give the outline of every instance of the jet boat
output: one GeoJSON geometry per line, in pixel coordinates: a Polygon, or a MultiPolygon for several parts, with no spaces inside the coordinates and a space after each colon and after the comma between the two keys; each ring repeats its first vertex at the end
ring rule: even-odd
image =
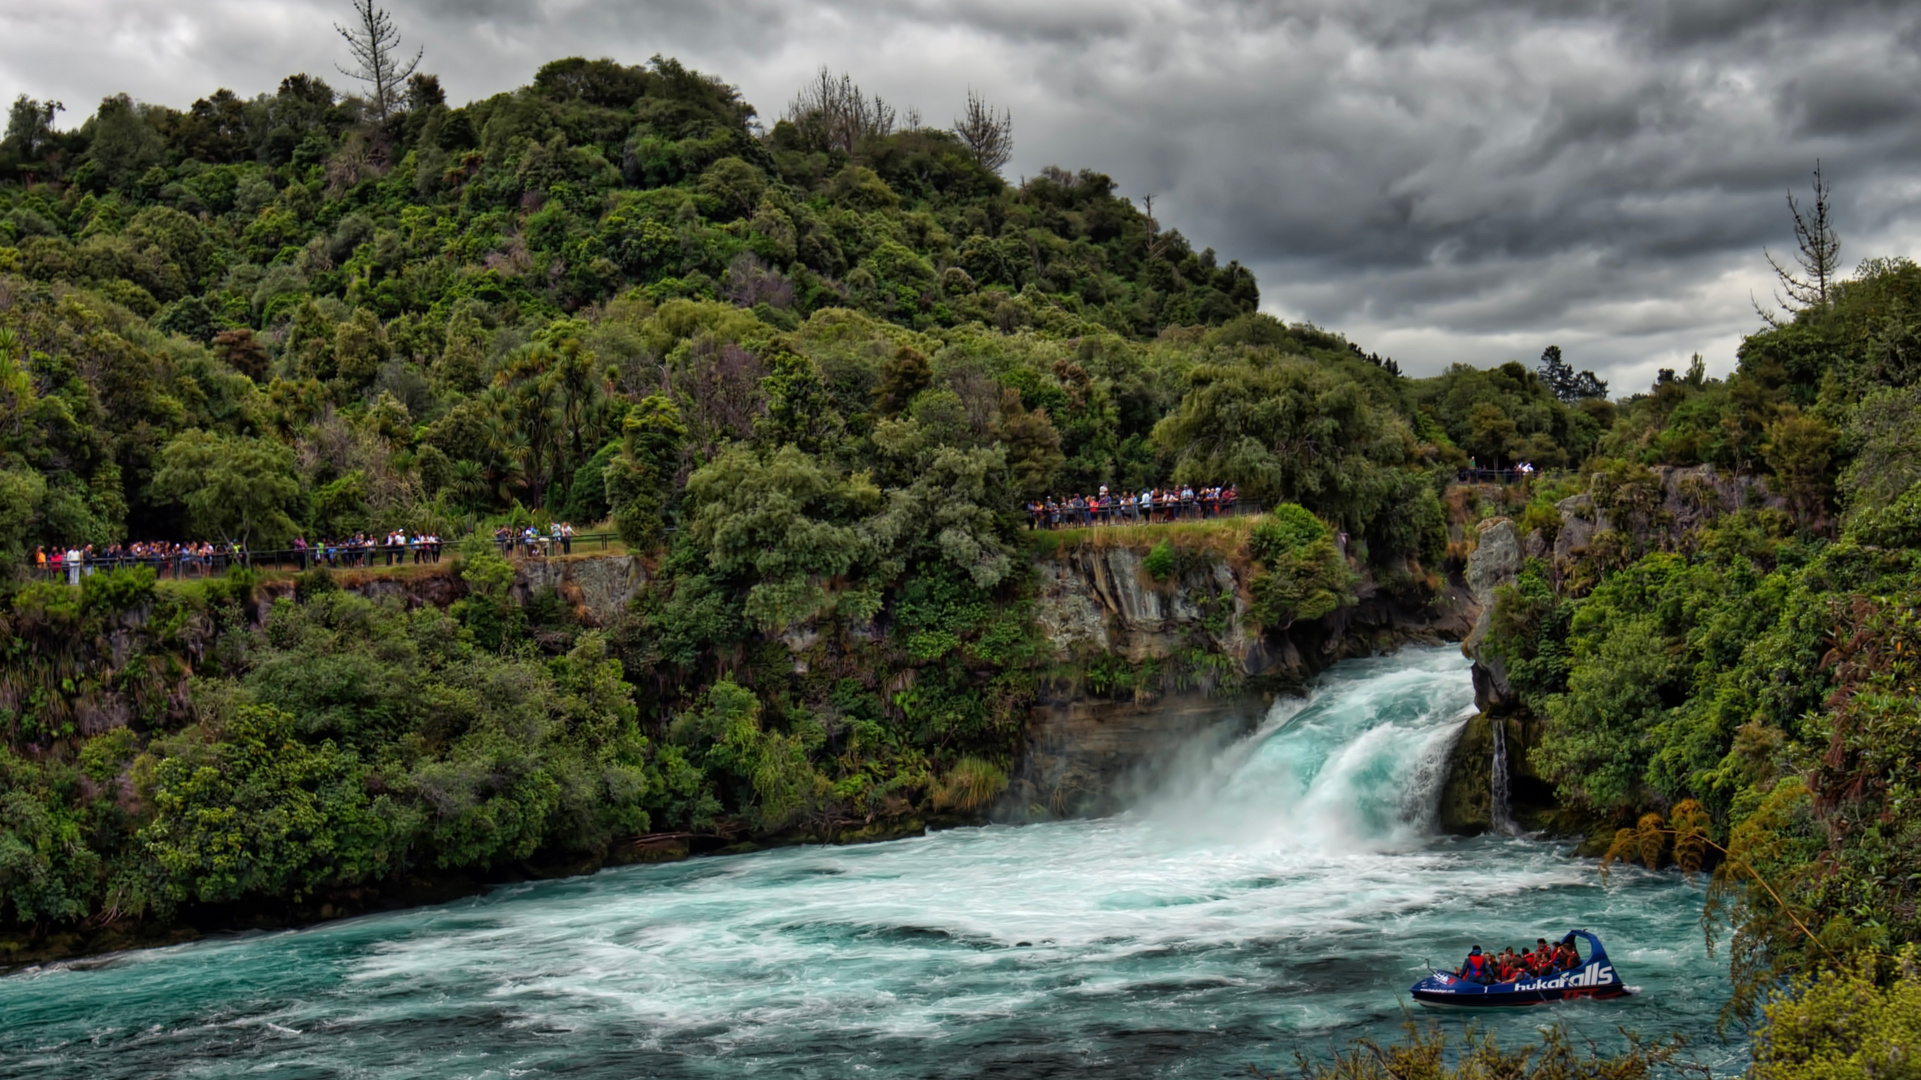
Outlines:
{"type": "Polygon", "coordinates": [[[1579,955],[1581,941],[1587,945],[1587,954],[1577,966],[1537,976],[1531,975],[1508,982],[1484,984],[1451,973],[1436,971],[1411,987],[1411,995],[1421,1004],[1476,1007],[1527,1006],[1581,998],[1616,998],[1632,993],[1612,966],[1598,937],[1585,930],[1570,930],[1563,940],[1574,944],[1579,955]]]}

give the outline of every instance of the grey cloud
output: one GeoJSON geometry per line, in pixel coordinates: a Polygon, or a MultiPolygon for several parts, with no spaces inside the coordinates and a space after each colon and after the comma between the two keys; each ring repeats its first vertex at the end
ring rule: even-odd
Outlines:
{"type": "MultiPolygon", "coordinates": [[[[764,0],[423,0],[395,7],[398,21],[458,99],[519,86],[544,61],[575,53],[638,62],[661,52],[735,82],[769,119],[816,66],[824,63],[940,123],[972,85],[1015,110],[1017,177],[1051,163],[1106,171],[1132,197],[1154,192],[1161,220],[1257,270],[1269,309],[1388,344],[1411,372],[1462,360],[1532,359],[1550,339],[1618,379],[1640,379],[1703,348],[1716,371],[1730,368],[1739,334],[1755,325],[1747,294],[1768,291],[1760,247],[1790,245],[1782,193],[1804,186],[1815,157],[1827,163],[1850,256],[1897,253],[1917,233],[1912,176],[1921,160],[1921,5],[1884,0],[1268,0],[823,0],[805,5],[764,0]]],[[[182,105],[222,84],[253,93],[295,69],[328,73],[340,4],[298,0],[193,0],[161,11],[137,0],[72,0],[67,5],[0,15],[0,91],[89,102],[117,89],[182,105]]]]}

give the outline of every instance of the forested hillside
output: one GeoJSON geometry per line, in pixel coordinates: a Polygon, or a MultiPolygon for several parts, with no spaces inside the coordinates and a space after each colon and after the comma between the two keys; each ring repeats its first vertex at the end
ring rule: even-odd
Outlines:
{"type": "Polygon", "coordinates": [[[596,858],[638,833],[835,837],[982,807],[1005,783],[1029,705],[1045,684],[1093,694],[1232,686],[1204,649],[1166,666],[1050,652],[1034,623],[1026,500],[1178,483],[1227,485],[1277,513],[1247,531],[1254,619],[1273,630],[1338,609],[1362,580],[1419,603],[1461,568],[1476,515],[1512,515],[1535,556],[1499,598],[1488,648],[1542,734],[1532,760],[1576,820],[1605,831],[1655,812],[1697,829],[1782,890],[1786,907],[1729,877],[1744,969],[1782,972],[1916,939],[1914,606],[1921,510],[1916,267],[1875,261],[1794,316],[1749,338],[1729,379],[1665,372],[1649,392],[1618,399],[1559,355],[1415,379],[1339,335],[1258,315],[1253,275],[1163,227],[1100,174],[1053,169],[1010,184],[996,148],[846,104],[827,78],[767,130],[730,86],[663,58],[640,67],[574,59],[546,65],[528,88],[452,108],[429,76],[375,105],[302,75],[251,99],[223,90],[181,110],[114,97],[66,131],[43,102],[17,101],[0,152],[0,531],[7,657],[0,673],[0,919],[21,931],[171,918],[200,904],[297,901],[427,871],[484,873],[536,859],[596,858]],[[181,586],[142,569],[95,573],[75,588],[34,573],[35,548],[232,539],[254,548],[396,529],[432,531],[459,546],[460,599],[444,608],[365,598],[318,571],[270,606],[248,572],[181,586]],[[647,575],[630,609],[608,625],[588,626],[551,591],[514,600],[514,569],[484,534],[558,519],[616,529],[647,575]],[[1705,465],[1760,481],[1756,505],[1680,515],[1655,466],[1705,465]],[[1469,462],[1551,469],[1507,493],[1451,484],[1469,462]],[[1578,517],[1585,541],[1559,552],[1554,541],[1578,517]]]}
{"type": "Polygon", "coordinates": [[[1155,689],[1215,682],[1218,656],[1135,670],[1125,658],[1053,656],[1034,628],[1023,500],[1121,487],[1237,483],[1244,501],[1311,508],[1259,550],[1274,572],[1258,611],[1277,625],[1326,613],[1350,587],[1335,541],[1411,590],[1438,581],[1445,463],[1460,457],[1386,362],[1334,335],[1257,316],[1254,278],[1160,227],[1098,175],[1053,169],[1013,186],[988,167],[996,153],[944,131],[894,128],[881,105],[826,77],[765,134],[729,87],[663,59],[639,68],[569,59],[543,67],[532,86],[454,110],[425,76],[383,111],[301,75],[250,101],[223,91],[180,111],[111,98],[79,129],[55,133],[38,102],[18,102],[7,141],[0,293],[11,417],[3,438],[10,653],[0,699],[7,731],[6,918],[42,926],[161,916],[195,905],[292,899],[421,872],[484,871],[531,858],[595,858],[637,833],[829,837],[980,808],[1004,785],[1029,704],[1043,682],[1155,689]],[[317,572],[262,616],[253,575],[159,584],[149,568],[92,573],[75,589],[29,565],[35,548],[214,538],[265,547],[400,528],[458,539],[461,600],[443,612],[363,599],[317,572]],[[509,595],[515,572],[485,534],[553,519],[610,524],[645,562],[647,585],[615,625],[586,626],[551,588],[523,604],[509,595]]]}

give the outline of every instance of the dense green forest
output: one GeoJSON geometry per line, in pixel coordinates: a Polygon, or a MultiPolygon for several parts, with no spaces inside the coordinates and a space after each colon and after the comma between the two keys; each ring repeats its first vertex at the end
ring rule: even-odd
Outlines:
{"type": "MultiPolygon", "coordinates": [[[[1051,656],[1028,614],[1032,554],[1021,538],[1023,499],[1121,485],[1236,482],[1246,500],[1308,508],[1265,533],[1262,615],[1278,624],[1325,613],[1349,587],[1332,535],[1410,588],[1432,583],[1445,541],[1439,490],[1456,451],[1387,362],[1329,333],[1256,315],[1253,276],[1161,228],[1097,174],[1050,169],[1014,187],[957,135],[795,109],[766,133],[730,87],[664,59],[639,68],[570,59],[545,66],[530,87],[454,110],[424,76],[384,115],[305,76],[251,101],[219,93],[183,112],[111,98],[79,129],[53,132],[39,102],[18,102],[6,144],[0,311],[12,419],[4,438],[7,602],[5,918],[24,927],[171,915],[186,906],[306,897],[399,875],[602,855],[636,833],[845,836],[941,813],[976,813],[1004,784],[1030,701],[1048,679],[1119,687],[1218,681],[1220,658],[1197,652],[1165,670],[1051,656]],[[462,598],[445,611],[366,599],[317,572],[263,613],[260,582],[247,572],[181,586],[142,569],[94,573],[78,589],[25,572],[35,547],[235,536],[251,547],[396,528],[481,536],[458,561],[462,598]],[[647,586],[615,626],[588,627],[552,589],[515,601],[512,566],[483,538],[492,525],[608,521],[647,563],[647,586]]],[[[1565,411],[1523,378],[1532,421],[1565,411]]]]}
{"type": "Polygon", "coordinates": [[[197,906],[307,899],[411,875],[595,858],[638,833],[842,838],[981,809],[1004,785],[1030,703],[1049,684],[1095,693],[1234,684],[1205,650],[1158,668],[1052,653],[1030,616],[1036,543],[1023,537],[1023,500],[1117,485],[1229,483],[1275,513],[1249,534],[1254,617],[1272,629],[1328,614],[1362,577],[1418,603],[1460,570],[1477,516],[1508,513],[1539,543],[1520,580],[1500,593],[1491,643],[1541,734],[1533,762],[1583,829],[1641,825],[1648,856],[1692,862],[1693,829],[1728,850],[1716,895],[1748,983],[1868,956],[1871,981],[1917,936],[1915,547],[1921,542],[1920,268],[1870,261],[1822,301],[1747,339],[1730,378],[1664,371],[1650,391],[1617,399],[1559,355],[1418,379],[1336,334],[1259,315],[1254,276],[1160,225],[1100,174],[1051,168],[1014,185],[956,134],[799,102],[768,130],[728,85],[663,58],[640,67],[574,59],[546,65],[527,88],[454,108],[429,76],[374,105],[301,75],[251,99],[224,90],[181,110],[114,97],[66,131],[43,102],[17,101],[0,152],[0,551],[6,570],[0,701],[0,921],[24,933],[166,919],[197,906]],[[648,569],[642,592],[612,626],[586,626],[552,590],[513,598],[514,567],[484,539],[463,548],[451,607],[371,599],[316,571],[274,602],[247,571],[183,586],[135,569],[91,575],[76,589],[28,573],[35,547],[231,537],[252,546],[402,528],[452,536],[556,519],[610,523],[648,569]],[[1763,480],[1767,497],[1731,512],[1694,515],[1657,467],[1698,465],[1763,480]],[[1468,460],[1558,469],[1519,493],[1452,484],[1468,460]],[[1565,558],[1553,546],[1579,496],[1602,528],[1565,558]],[[1672,818],[1689,841],[1664,857],[1657,827],[1672,818]]]}

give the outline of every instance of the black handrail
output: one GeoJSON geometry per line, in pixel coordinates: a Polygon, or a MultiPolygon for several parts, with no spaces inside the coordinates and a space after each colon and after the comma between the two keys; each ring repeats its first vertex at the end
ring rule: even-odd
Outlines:
{"type": "Polygon", "coordinates": [[[1457,470],[1457,483],[1487,482],[1510,485],[1524,483],[1541,474],[1539,469],[1527,470],[1512,467],[1504,469],[1487,469],[1481,468],[1457,470]]]}
{"type": "MultiPolygon", "coordinates": [[[[441,541],[436,544],[312,545],[304,549],[224,550],[208,555],[180,553],[137,555],[124,553],[92,555],[79,564],[32,566],[29,571],[56,580],[63,578],[76,585],[83,576],[115,569],[142,566],[153,568],[162,580],[195,580],[223,575],[236,564],[258,570],[287,570],[302,572],[323,566],[333,569],[390,568],[409,565],[433,565],[456,557],[463,541],[441,541]]],[[[493,543],[504,557],[544,559],[608,550],[621,539],[616,531],[583,532],[557,540],[544,531],[530,544],[522,533],[493,543]]],[[[1057,524],[1029,519],[1030,528],[1055,529],[1174,523],[1262,513],[1260,503],[1239,499],[1228,508],[1209,510],[1200,500],[1179,510],[1169,519],[1158,507],[1148,520],[1124,517],[1117,511],[1109,519],[1068,521],[1065,513],[1057,524]]]]}
{"type": "MultiPolygon", "coordinates": [[[[281,548],[261,550],[222,550],[209,555],[174,553],[138,555],[124,553],[92,555],[79,564],[49,564],[31,569],[55,580],[65,577],[72,583],[89,574],[122,568],[150,566],[162,580],[188,580],[220,576],[236,565],[257,569],[305,571],[321,566],[335,569],[386,568],[410,565],[433,565],[456,556],[461,543],[444,541],[434,544],[313,545],[307,548],[281,548]]],[[[515,558],[549,558],[574,554],[576,548],[604,552],[620,540],[617,532],[580,533],[557,542],[544,532],[533,546],[518,536],[501,554],[515,558]]]]}

